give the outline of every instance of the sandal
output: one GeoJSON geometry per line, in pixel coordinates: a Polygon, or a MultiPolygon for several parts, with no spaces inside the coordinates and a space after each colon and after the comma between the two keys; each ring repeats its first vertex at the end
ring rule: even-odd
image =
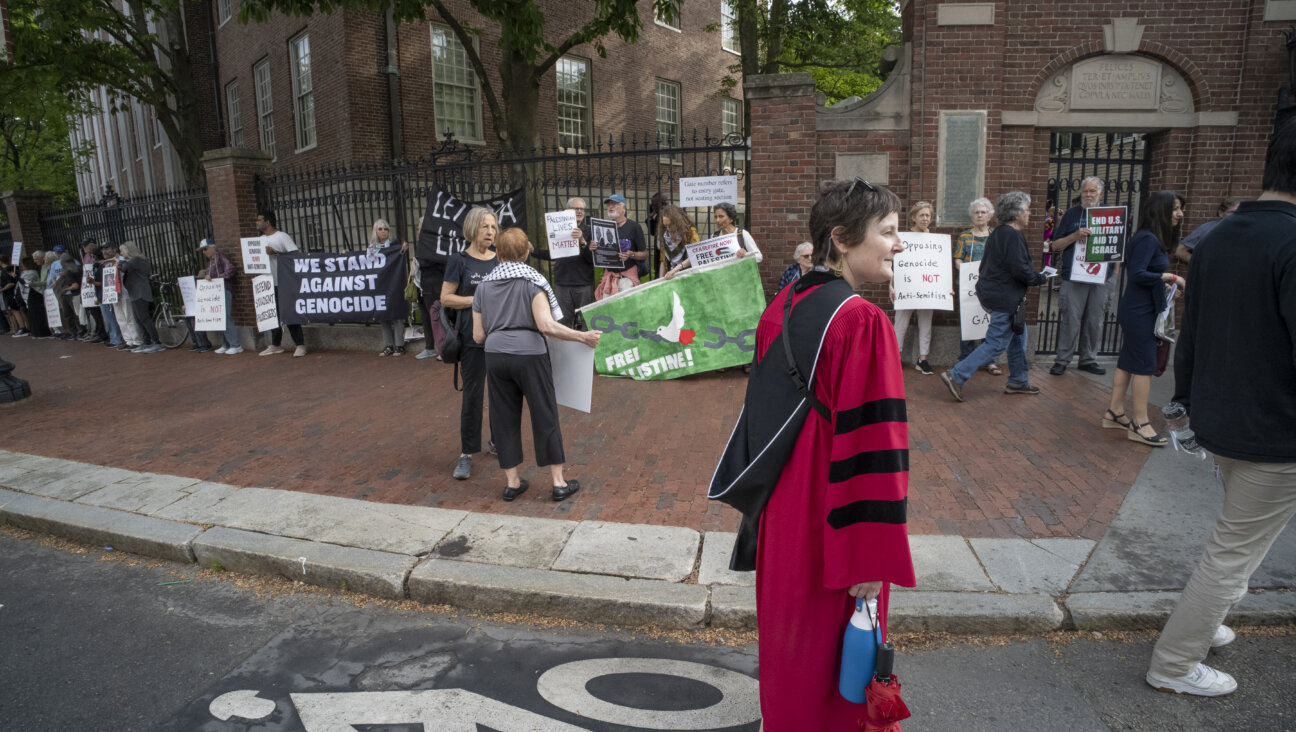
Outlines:
{"type": "Polygon", "coordinates": [[[393,347],[385,347],[378,355],[381,357],[388,357],[393,355],[394,351],[393,347]]]}
{"type": "Polygon", "coordinates": [[[1166,437],[1155,432],[1151,438],[1140,435],[1139,430],[1150,427],[1150,423],[1135,424],[1127,434],[1128,440],[1139,442],[1151,446],[1162,447],[1167,445],[1168,441],[1166,437]]]}
{"type": "Polygon", "coordinates": [[[1112,410],[1108,409],[1101,422],[1101,427],[1108,429],[1122,429],[1129,430],[1133,429],[1133,423],[1124,413],[1116,414],[1112,410]]]}
{"type": "Polygon", "coordinates": [[[999,376],[1003,374],[1003,371],[995,364],[991,363],[986,366],[985,369],[988,373],[992,375],[999,376]]]}

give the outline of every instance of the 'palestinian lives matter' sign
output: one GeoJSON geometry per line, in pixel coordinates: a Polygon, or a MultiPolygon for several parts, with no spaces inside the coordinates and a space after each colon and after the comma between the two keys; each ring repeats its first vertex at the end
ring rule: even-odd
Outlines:
{"type": "Polygon", "coordinates": [[[512,227],[527,227],[526,199],[523,189],[518,189],[507,194],[486,200],[473,202],[458,199],[439,185],[433,183],[429,192],[428,204],[415,249],[416,258],[423,264],[444,263],[449,256],[463,251],[470,244],[463,237],[462,226],[464,218],[472,206],[484,206],[495,213],[500,231],[512,227]]]}
{"type": "Polygon", "coordinates": [[[403,319],[408,315],[408,304],[403,295],[406,279],[406,259],[401,253],[399,244],[380,249],[372,257],[362,251],[337,254],[309,254],[298,252],[281,254],[277,275],[277,294],[279,319],[286,324],[329,323],[364,323],[403,319]]]}
{"type": "Polygon", "coordinates": [[[1127,219],[1128,209],[1124,206],[1094,207],[1086,210],[1086,226],[1090,232],[1084,248],[1086,262],[1100,262],[1123,261],[1124,250],[1127,230],[1127,219]]]}
{"type": "Polygon", "coordinates": [[[954,310],[953,296],[954,284],[952,277],[951,240],[950,235],[926,233],[905,232],[900,234],[905,249],[893,258],[893,284],[895,291],[894,310],[916,309],[954,310]]]}

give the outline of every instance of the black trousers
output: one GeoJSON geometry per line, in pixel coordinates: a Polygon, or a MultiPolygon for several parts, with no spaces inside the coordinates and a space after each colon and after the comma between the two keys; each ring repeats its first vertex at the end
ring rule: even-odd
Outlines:
{"type": "Polygon", "coordinates": [[[96,336],[106,340],[108,339],[108,335],[105,322],[98,305],[93,307],[85,308],[89,313],[95,325],[96,336]]]}
{"type": "Polygon", "coordinates": [[[523,460],[521,429],[522,406],[524,399],[530,412],[537,465],[544,466],[565,463],[550,360],[548,354],[522,355],[491,353],[486,356],[487,378],[490,391],[490,416],[491,430],[495,440],[500,467],[506,469],[518,466],[523,460]]]}
{"type": "Polygon", "coordinates": [[[461,436],[461,453],[471,455],[481,452],[481,434],[483,422],[483,402],[486,379],[486,361],[484,349],[472,347],[462,349],[459,363],[463,388],[462,395],[460,420],[461,436]]]}
{"type": "Polygon", "coordinates": [[[151,313],[151,301],[139,299],[132,299],[131,304],[138,325],[143,334],[143,345],[160,344],[160,338],[151,313]]]}
{"type": "MultiPolygon", "coordinates": [[[[287,328],[293,340],[295,345],[300,346],[304,345],[304,337],[301,324],[288,324],[287,328]]],[[[278,347],[282,344],[283,327],[271,329],[270,336],[272,345],[278,347]]],[[[275,292],[276,303],[278,301],[276,287],[275,292]]]]}

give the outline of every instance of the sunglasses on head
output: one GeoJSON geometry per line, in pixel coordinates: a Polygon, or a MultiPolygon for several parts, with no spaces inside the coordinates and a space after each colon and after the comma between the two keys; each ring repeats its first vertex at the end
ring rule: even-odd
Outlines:
{"type": "Polygon", "coordinates": [[[856,176],[845,194],[848,199],[852,194],[857,186],[861,186],[865,189],[871,192],[877,192],[877,188],[869,182],[856,176]]]}

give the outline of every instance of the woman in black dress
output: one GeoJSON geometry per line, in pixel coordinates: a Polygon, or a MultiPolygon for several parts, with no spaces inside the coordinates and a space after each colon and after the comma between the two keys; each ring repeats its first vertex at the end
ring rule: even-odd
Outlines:
{"type": "Polygon", "coordinates": [[[1175,282],[1183,289],[1187,281],[1168,271],[1170,262],[1168,255],[1177,245],[1185,200],[1174,191],[1159,191],[1152,194],[1141,208],[1137,232],[1127,245],[1125,259],[1127,284],[1119,303],[1117,320],[1122,329],[1124,339],[1119,355],[1109,407],[1102,421],[1103,428],[1127,429],[1127,439],[1153,446],[1165,446],[1169,440],[1151,427],[1148,416],[1148,398],[1152,376],[1156,371],[1156,342],[1154,331],[1157,316],[1167,305],[1167,286],[1175,282]],[[1132,389],[1131,415],[1128,419],[1123,411],[1126,389],[1132,389]]]}

